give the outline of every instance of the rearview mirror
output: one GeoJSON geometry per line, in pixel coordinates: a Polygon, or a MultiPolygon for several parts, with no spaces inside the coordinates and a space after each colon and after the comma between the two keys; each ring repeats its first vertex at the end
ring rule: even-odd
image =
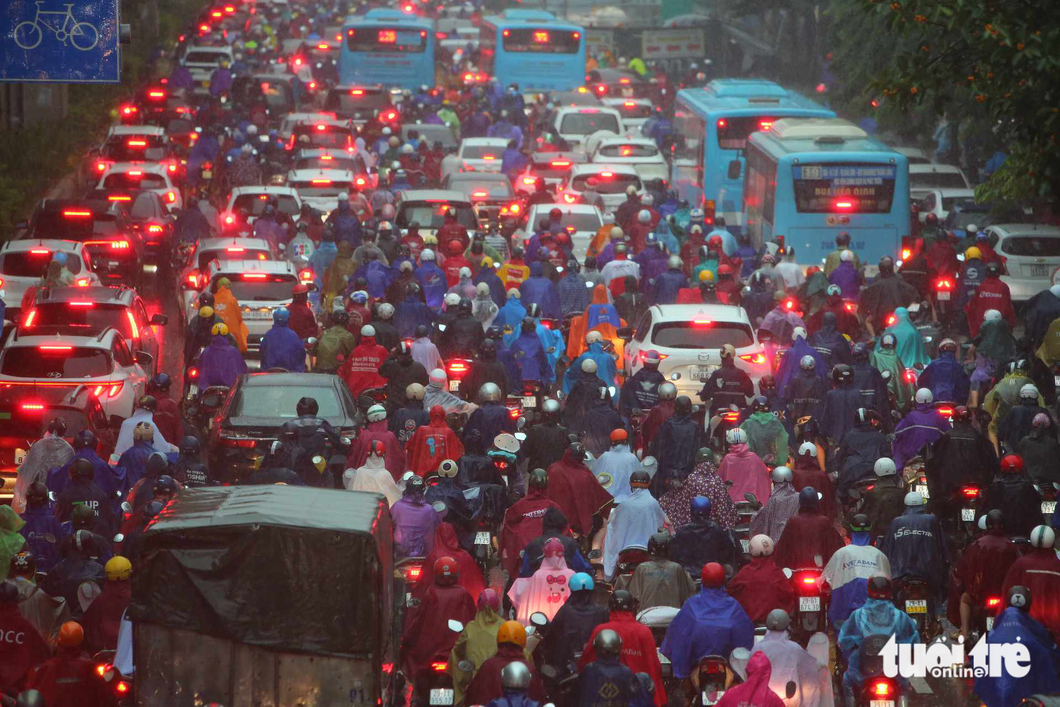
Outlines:
{"type": "Polygon", "coordinates": [[[460,621],[449,619],[447,625],[450,630],[456,633],[460,633],[464,630],[464,625],[460,621]]]}
{"type": "Polygon", "coordinates": [[[124,535],[120,533],[119,533],[114,536],[113,541],[113,542],[117,543],[121,543],[124,539],[124,535]]]}
{"type": "Polygon", "coordinates": [[[744,495],[745,500],[753,504],[757,503],[757,499],[754,493],[749,492],[744,495]]]}
{"type": "Polygon", "coordinates": [[[474,664],[469,660],[464,659],[458,662],[457,666],[460,671],[466,673],[470,673],[474,672],[475,668],[474,664]]]}
{"type": "Polygon", "coordinates": [[[533,612],[530,617],[530,622],[534,625],[540,628],[544,628],[549,624],[549,620],[545,614],[541,612],[533,612]]]}
{"type": "Polygon", "coordinates": [[[729,162],[727,169],[727,178],[730,180],[735,180],[740,178],[742,167],[742,163],[738,160],[733,160],[729,162]]]}
{"type": "Polygon", "coordinates": [[[617,330],[617,336],[621,339],[628,342],[633,339],[633,331],[632,327],[622,327],[617,330]]]}
{"type": "Polygon", "coordinates": [[[168,323],[168,316],[163,314],[154,314],[151,318],[150,323],[151,325],[164,326],[168,323]]]}
{"type": "Polygon", "coordinates": [[[133,509],[132,505],[128,501],[121,503],[121,510],[125,513],[132,513],[133,509]]]}

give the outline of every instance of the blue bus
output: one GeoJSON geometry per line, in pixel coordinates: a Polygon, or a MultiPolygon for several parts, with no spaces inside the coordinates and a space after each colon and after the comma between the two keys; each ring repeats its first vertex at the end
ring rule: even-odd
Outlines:
{"type": "Polygon", "coordinates": [[[552,13],[535,10],[509,9],[500,15],[483,18],[480,28],[480,67],[482,71],[496,77],[501,86],[506,87],[513,83],[517,84],[521,93],[540,91],[571,91],[584,84],[586,55],[585,32],[582,27],[557,20],[552,13]]]}
{"type": "Polygon", "coordinates": [[[875,140],[855,124],[839,119],[785,119],[776,121],[769,131],[752,133],[747,139],[743,202],[745,230],[755,247],[783,235],[785,247],[794,248],[796,262],[803,266],[818,265],[835,249],[835,237],[844,230],[851,235],[851,248],[873,276],[878,259],[886,254],[898,260],[903,243],[907,243],[911,233],[908,159],[904,155],[875,140]]]}
{"type": "Polygon", "coordinates": [[[435,36],[431,22],[399,11],[384,9],[372,9],[362,17],[349,18],[343,27],[344,41],[341,49],[339,70],[341,85],[378,84],[415,90],[422,85],[435,86],[435,36]]]}
{"type": "Polygon", "coordinates": [[[674,130],[685,139],[677,146],[672,165],[671,182],[681,199],[686,199],[694,207],[700,206],[725,218],[728,229],[738,235],[742,228],[743,151],[748,135],[755,131],[768,130],[775,121],[783,117],[834,118],[835,113],[800,95],[769,81],[741,79],[719,79],[710,82],[705,88],[679,90],[675,103],[674,130]]]}

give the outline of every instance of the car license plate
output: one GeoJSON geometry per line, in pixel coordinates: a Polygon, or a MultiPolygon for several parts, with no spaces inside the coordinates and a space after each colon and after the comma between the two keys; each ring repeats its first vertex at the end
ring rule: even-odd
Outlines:
{"type": "Polygon", "coordinates": [[[746,554],[750,552],[749,543],[748,539],[741,538],[740,541],[742,549],[742,552],[746,554]]]}
{"type": "Polygon", "coordinates": [[[536,408],[536,398],[532,396],[523,396],[521,398],[522,406],[525,408],[536,408]]]}
{"type": "Polygon", "coordinates": [[[905,605],[905,609],[908,614],[927,614],[927,600],[906,600],[905,605]]]}
{"type": "Polygon", "coordinates": [[[928,488],[926,484],[917,484],[915,487],[915,491],[921,494],[925,499],[928,498],[928,488]]]}
{"type": "Polygon", "coordinates": [[[951,298],[951,292],[947,291],[940,291],[936,294],[939,301],[949,301],[951,298]]]}
{"type": "Polygon", "coordinates": [[[458,391],[460,386],[460,380],[449,380],[449,391],[452,392],[458,391]]]}
{"type": "Polygon", "coordinates": [[[895,702],[892,700],[870,700],[869,707],[895,707],[895,702]]]}
{"type": "Polygon", "coordinates": [[[988,617],[990,616],[986,617],[986,630],[988,631],[992,630],[994,622],[994,617],[988,617]]]}
{"type": "Polygon", "coordinates": [[[1043,514],[1052,514],[1055,512],[1057,503],[1054,501],[1043,501],[1041,504],[1041,510],[1043,514]]]}
{"type": "Polygon", "coordinates": [[[15,452],[14,461],[16,466],[20,466],[25,460],[27,454],[27,450],[21,449],[16,449],[15,452]]]}
{"type": "Polygon", "coordinates": [[[967,522],[974,522],[976,518],[975,517],[975,509],[969,508],[965,508],[961,510],[961,520],[967,522]]]}
{"type": "Polygon", "coordinates": [[[454,691],[451,689],[431,689],[430,693],[429,704],[432,705],[452,705],[454,702],[454,691]]]}
{"type": "Polygon", "coordinates": [[[799,597],[799,608],[800,612],[815,612],[820,611],[820,597],[816,596],[811,597],[799,597]]]}
{"type": "Polygon", "coordinates": [[[1030,266],[1031,272],[1031,277],[1035,277],[1044,278],[1049,276],[1049,265],[1039,264],[1035,264],[1030,266]]]}
{"type": "Polygon", "coordinates": [[[491,540],[489,531],[479,531],[476,533],[475,544],[478,545],[489,545],[491,540]]]}
{"type": "Polygon", "coordinates": [[[251,320],[262,320],[271,318],[271,312],[253,311],[243,312],[243,318],[251,320]]]}
{"type": "Polygon", "coordinates": [[[692,380],[705,380],[709,379],[713,372],[717,370],[717,366],[692,366],[691,376],[692,380]]]}

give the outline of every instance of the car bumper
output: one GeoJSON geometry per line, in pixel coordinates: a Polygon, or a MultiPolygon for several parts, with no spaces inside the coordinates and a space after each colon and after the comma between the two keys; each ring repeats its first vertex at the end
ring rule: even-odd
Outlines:
{"type": "Polygon", "coordinates": [[[1006,283],[1009,287],[1012,302],[1022,302],[1030,299],[1035,295],[1048,288],[1052,285],[1052,281],[1048,278],[1025,278],[1023,277],[1015,278],[1006,275],[1001,277],[1001,280],[1006,283]]]}

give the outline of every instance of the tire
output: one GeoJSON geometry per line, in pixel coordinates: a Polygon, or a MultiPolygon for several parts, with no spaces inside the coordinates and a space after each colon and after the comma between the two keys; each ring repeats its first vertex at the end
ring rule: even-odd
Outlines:
{"type": "Polygon", "coordinates": [[[71,44],[77,49],[83,51],[88,51],[96,47],[99,40],[99,33],[95,26],[87,22],[75,23],[72,28],[69,37],[71,44]]]}
{"type": "Polygon", "coordinates": [[[41,42],[43,38],[43,33],[40,27],[34,22],[25,21],[15,26],[13,33],[15,43],[24,50],[31,50],[37,47],[41,42]],[[35,35],[35,42],[33,39],[35,35]]]}

